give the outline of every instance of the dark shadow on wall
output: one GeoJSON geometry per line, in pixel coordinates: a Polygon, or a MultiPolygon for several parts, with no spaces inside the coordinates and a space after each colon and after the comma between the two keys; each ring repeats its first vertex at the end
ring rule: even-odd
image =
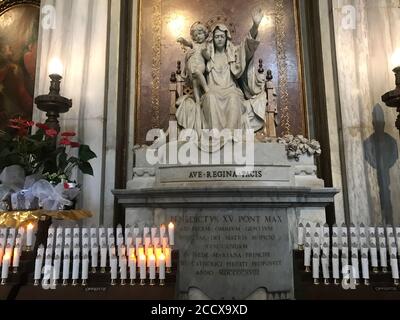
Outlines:
{"type": "Polygon", "coordinates": [[[385,121],[383,109],[378,103],[374,108],[372,113],[373,119],[374,133],[369,138],[364,141],[364,155],[365,159],[373,168],[377,170],[377,175],[383,223],[393,225],[393,211],[391,199],[390,178],[390,169],[396,162],[398,158],[398,148],[396,140],[391,136],[385,132],[385,121]]]}

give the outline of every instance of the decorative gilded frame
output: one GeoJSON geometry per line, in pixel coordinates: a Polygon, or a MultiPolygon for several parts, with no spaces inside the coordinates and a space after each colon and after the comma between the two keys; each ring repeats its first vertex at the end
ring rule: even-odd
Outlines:
{"type": "MultiPolygon", "coordinates": [[[[286,30],[284,15],[284,4],[285,0],[275,0],[276,31],[277,53],[279,80],[277,91],[280,101],[281,123],[282,135],[292,134],[290,122],[291,118],[289,106],[290,104],[290,98],[288,90],[288,67],[286,59],[286,30]]],[[[153,43],[152,50],[152,63],[151,72],[152,76],[151,91],[151,105],[152,113],[151,124],[153,128],[160,128],[160,97],[159,93],[160,89],[161,39],[160,33],[162,21],[162,11],[161,4],[162,0],[154,0],[151,19],[153,23],[152,34],[153,43]]],[[[301,48],[301,36],[299,6],[299,0],[293,0],[294,19],[296,35],[296,48],[298,68],[298,77],[300,94],[299,101],[299,107],[303,116],[303,129],[305,136],[309,134],[307,110],[306,110],[304,74],[304,60],[301,48]]],[[[137,8],[138,12],[137,27],[138,32],[137,43],[136,61],[138,69],[135,86],[136,90],[135,131],[135,141],[138,136],[138,127],[137,123],[141,108],[141,78],[142,52],[142,34],[141,30],[142,18],[142,0],[138,0],[137,8]]]]}

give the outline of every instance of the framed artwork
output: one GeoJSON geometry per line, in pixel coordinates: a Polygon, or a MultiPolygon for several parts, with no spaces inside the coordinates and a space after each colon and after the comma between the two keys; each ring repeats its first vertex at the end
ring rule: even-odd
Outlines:
{"type": "Polygon", "coordinates": [[[259,31],[260,45],[255,56],[256,60],[262,59],[265,70],[271,69],[278,97],[278,119],[279,125],[277,132],[279,136],[287,134],[307,134],[307,128],[302,71],[300,47],[300,36],[297,0],[191,0],[140,0],[139,5],[139,30],[137,94],[136,139],[136,144],[146,144],[146,133],[153,128],[161,128],[165,130],[168,126],[169,119],[170,97],[169,86],[171,73],[176,71],[177,61],[185,62],[185,53],[181,45],[177,43],[177,37],[183,37],[190,40],[190,27],[198,21],[207,25],[217,22],[223,23],[229,27],[232,34],[233,42],[237,44],[243,40],[252,26],[252,13],[256,8],[261,8],[265,15],[259,31]]]}
{"type": "Polygon", "coordinates": [[[4,128],[8,123],[8,119],[12,118],[21,117],[27,119],[32,119],[34,87],[36,64],[40,9],[40,0],[2,0],[0,3],[0,129],[4,128]]]}

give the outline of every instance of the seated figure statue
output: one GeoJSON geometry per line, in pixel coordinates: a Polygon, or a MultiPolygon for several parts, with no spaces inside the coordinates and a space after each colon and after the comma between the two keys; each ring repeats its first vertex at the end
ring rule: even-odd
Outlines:
{"type": "Polygon", "coordinates": [[[258,29],[263,17],[263,11],[259,10],[253,13],[253,25],[248,35],[240,45],[233,45],[230,30],[223,24],[217,24],[211,29],[207,51],[202,55],[210,58],[205,60],[206,64],[205,75],[208,89],[202,96],[199,103],[189,95],[181,96],[177,101],[176,117],[179,125],[186,129],[195,129],[200,135],[201,129],[216,129],[220,130],[227,129],[252,129],[256,132],[262,129],[264,125],[267,102],[267,95],[265,89],[265,76],[259,73],[254,64],[254,55],[259,45],[258,36],[258,29]]]}

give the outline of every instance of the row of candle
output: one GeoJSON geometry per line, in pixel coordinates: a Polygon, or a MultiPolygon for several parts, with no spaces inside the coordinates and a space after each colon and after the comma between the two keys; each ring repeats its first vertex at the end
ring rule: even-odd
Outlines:
{"type": "Polygon", "coordinates": [[[12,266],[15,274],[19,268],[20,262],[20,258],[22,253],[23,247],[23,239],[26,232],[26,242],[28,249],[32,246],[33,242],[33,224],[29,224],[25,233],[25,227],[21,227],[17,229],[13,228],[0,228],[0,255],[1,277],[1,284],[4,286],[9,275],[9,270],[12,266]]]}
{"type": "MultiPolygon", "coordinates": [[[[345,279],[353,279],[355,286],[359,284],[361,279],[363,279],[365,285],[370,285],[370,264],[373,268],[373,273],[377,272],[378,265],[377,261],[372,260],[371,264],[367,253],[362,253],[361,258],[361,276],[360,273],[360,259],[357,253],[352,253],[349,260],[349,255],[343,252],[340,259],[337,253],[333,253],[331,260],[329,258],[329,256],[324,253],[321,255],[315,252],[312,258],[312,272],[315,285],[319,284],[320,276],[320,268],[322,265],[322,276],[326,285],[329,285],[331,277],[330,271],[330,260],[331,264],[332,276],[334,284],[338,285],[341,278],[345,279]],[[342,271],[340,273],[339,264],[341,264],[342,271]]],[[[391,275],[395,285],[398,286],[400,282],[398,260],[396,254],[391,254],[390,259],[391,275]]],[[[310,268],[311,262],[308,254],[305,252],[305,260],[306,272],[310,272],[310,268]]],[[[380,261],[384,272],[388,272],[387,265],[386,254],[385,260],[380,261]]]]}
{"type": "Polygon", "coordinates": [[[351,224],[349,229],[344,223],[340,228],[335,225],[332,228],[332,237],[330,234],[330,227],[326,224],[322,227],[318,223],[313,229],[308,222],[305,227],[300,223],[298,227],[298,248],[302,251],[307,243],[313,247],[317,242],[321,249],[328,247],[335,244],[340,248],[348,246],[349,240],[352,247],[357,247],[357,249],[376,247],[388,248],[391,254],[396,251],[396,254],[400,254],[400,228],[393,228],[392,226],[382,227],[365,227],[362,223],[358,228],[353,224],[351,224]]]}
{"type": "Polygon", "coordinates": [[[57,229],[52,226],[48,229],[48,244],[53,245],[55,237],[56,241],[56,245],[63,246],[67,244],[71,245],[70,240],[73,239],[73,246],[77,245],[76,244],[89,247],[99,243],[99,239],[101,245],[105,244],[109,246],[113,244],[119,247],[123,244],[127,247],[134,245],[137,250],[140,245],[144,245],[146,249],[151,245],[155,247],[159,245],[165,247],[168,245],[172,247],[175,245],[175,227],[172,222],[168,225],[168,229],[163,223],[159,228],[155,226],[150,228],[146,226],[141,230],[136,226],[132,227],[126,226],[124,230],[120,224],[116,229],[114,234],[114,228],[106,228],[102,227],[98,228],[79,228],[78,226],[72,229],[59,227],[57,229]]]}
{"type": "MultiPolygon", "coordinates": [[[[8,244],[9,246],[19,245],[23,249],[23,244],[24,239],[26,239],[25,243],[28,248],[32,247],[33,243],[33,238],[34,226],[33,224],[29,224],[26,229],[23,226],[17,229],[13,228],[0,228],[0,250],[5,250],[8,244]]],[[[1,258],[0,263],[1,265],[1,258]]]]}
{"type": "MultiPolygon", "coordinates": [[[[138,263],[134,254],[128,257],[124,256],[117,257],[114,253],[110,258],[110,263],[111,285],[115,285],[118,278],[118,272],[120,276],[121,285],[125,285],[128,278],[128,267],[129,269],[129,279],[131,285],[136,285],[136,278],[140,279],[140,284],[145,286],[147,278],[150,282],[150,285],[154,285],[157,278],[161,287],[165,284],[166,272],[170,272],[172,266],[170,260],[167,263],[165,255],[162,252],[158,257],[158,260],[154,254],[149,255],[148,260],[144,254],[140,254],[138,263]]],[[[85,254],[81,259],[78,254],[71,257],[68,253],[64,253],[62,262],[59,255],[56,255],[53,261],[50,256],[46,256],[43,271],[44,247],[38,248],[38,254],[35,261],[34,284],[39,285],[41,278],[44,285],[52,285],[56,286],[62,277],[63,282],[63,286],[68,285],[68,281],[72,279],[72,285],[77,285],[79,280],[81,280],[81,284],[85,286],[89,277],[89,256],[85,254]],[[70,272],[71,259],[72,261],[72,276],[70,272]],[[61,277],[61,264],[62,266],[62,275],[61,277]],[[42,280],[42,270],[44,275],[42,280]]],[[[91,265],[93,269],[97,268],[97,260],[92,253],[91,265]]]]}

